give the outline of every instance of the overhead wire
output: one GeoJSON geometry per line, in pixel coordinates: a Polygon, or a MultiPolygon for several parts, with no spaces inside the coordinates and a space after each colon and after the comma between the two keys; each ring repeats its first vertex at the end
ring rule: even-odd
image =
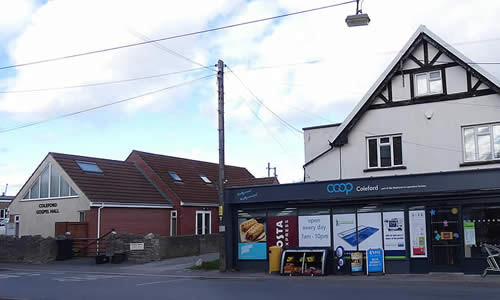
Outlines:
{"type": "Polygon", "coordinates": [[[312,12],[344,5],[357,2],[355,0],[347,1],[310,9],[293,12],[275,16],[253,20],[234,24],[217,27],[193,32],[180,34],[156,39],[141,42],[122,45],[98,50],[96,50],[58,57],[11,65],[1,66],[0,70],[15,68],[38,64],[73,58],[89,55],[123,49],[148,44],[163,41],[198,35],[210,32],[218,31],[236,27],[268,21],[291,16],[312,12]]]}
{"type": "Polygon", "coordinates": [[[145,93],[131,97],[108,103],[102,105],[96,106],[73,112],[56,116],[54,117],[43,120],[25,124],[5,129],[0,129],[0,134],[33,126],[68,117],[91,111],[110,106],[130,101],[136,99],[155,94],[160,92],[179,87],[193,83],[207,78],[214,77],[216,75],[214,74],[198,78],[178,84],[170,86],[155,90],[145,93]]]}

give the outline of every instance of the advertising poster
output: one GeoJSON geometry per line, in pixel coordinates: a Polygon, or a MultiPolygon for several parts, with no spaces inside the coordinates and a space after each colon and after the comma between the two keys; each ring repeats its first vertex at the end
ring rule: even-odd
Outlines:
{"type": "Polygon", "coordinates": [[[357,250],[357,240],[356,229],[355,214],[333,214],[333,224],[334,246],[336,248],[340,246],[346,251],[353,251],[357,250]]]}
{"type": "Polygon", "coordinates": [[[398,211],[396,212],[383,212],[383,224],[384,242],[384,246],[386,251],[403,251],[403,256],[405,249],[405,228],[404,211],[398,211]]]}
{"type": "Polygon", "coordinates": [[[362,272],[363,270],[363,256],[362,252],[353,252],[351,255],[351,272],[353,273],[358,272],[362,272]]]}
{"type": "Polygon", "coordinates": [[[358,213],[358,232],[359,246],[359,250],[367,250],[370,248],[382,248],[382,235],[381,216],[381,212],[376,212],[372,213],[358,213]]]}
{"type": "Polygon", "coordinates": [[[384,272],[384,250],[379,248],[380,249],[368,249],[366,253],[367,257],[367,274],[372,273],[379,273],[384,272]]]}
{"type": "Polygon", "coordinates": [[[299,247],[331,247],[330,228],[330,215],[317,215],[315,216],[299,216],[299,247]]]}
{"type": "Polygon", "coordinates": [[[475,227],[475,223],[473,222],[464,222],[464,239],[465,245],[470,246],[475,246],[476,244],[475,227]]]}
{"type": "Polygon", "coordinates": [[[426,236],[426,231],[425,210],[416,210],[414,211],[409,211],[410,243],[411,257],[416,258],[420,257],[425,258],[427,257],[426,236]]]}
{"type": "Polygon", "coordinates": [[[265,260],[267,257],[267,244],[266,242],[267,238],[265,229],[266,229],[265,219],[261,217],[245,219],[239,219],[239,235],[238,254],[238,258],[241,260],[249,259],[254,260],[254,259],[265,260]]]}
{"type": "Polygon", "coordinates": [[[274,246],[278,246],[283,248],[294,247],[298,247],[298,220],[296,216],[288,216],[284,217],[268,217],[267,222],[267,242],[269,247],[274,246]]]}

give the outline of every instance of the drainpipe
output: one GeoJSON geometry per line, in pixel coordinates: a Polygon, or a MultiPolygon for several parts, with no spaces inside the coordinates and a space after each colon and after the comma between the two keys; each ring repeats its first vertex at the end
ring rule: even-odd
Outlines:
{"type": "MultiPolygon", "coordinates": [[[[104,208],[104,203],[101,203],[101,205],[98,209],[97,224],[97,239],[101,238],[100,237],[100,233],[101,209],[104,208]]],[[[96,245],[97,255],[99,252],[99,240],[98,239],[96,245]]]]}

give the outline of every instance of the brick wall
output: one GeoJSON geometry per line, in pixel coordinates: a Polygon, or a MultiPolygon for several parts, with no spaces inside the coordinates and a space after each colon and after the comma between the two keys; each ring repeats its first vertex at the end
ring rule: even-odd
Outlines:
{"type": "Polygon", "coordinates": [[[20,238],[11,236],[0,235],[0,262],[11,263],[18,263],[41,264],[55,260],[57,255],[57,246],[55,238],[43,238],[40,236],[24,236],[20,238]]]}
{"type": "Polygon", "coordinates": [[[193,207],[183,206],[180,210],[178,220],[178,235],[195,235],[196,217],[196,211],[211,211],[211,233],[218,233],[218,207],[193,207]]]}

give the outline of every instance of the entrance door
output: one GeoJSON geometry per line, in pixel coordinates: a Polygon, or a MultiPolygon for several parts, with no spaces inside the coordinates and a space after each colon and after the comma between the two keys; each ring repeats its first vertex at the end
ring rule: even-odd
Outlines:
{"type": "Polygon", "coordinates": [[[458,207],[435,207],[429,209],[431,228],[431,241],[432,269],[433,271],[456,272],[461,271],[461,253],[462,239],[459,221],[459,211],[458,207]]]}

